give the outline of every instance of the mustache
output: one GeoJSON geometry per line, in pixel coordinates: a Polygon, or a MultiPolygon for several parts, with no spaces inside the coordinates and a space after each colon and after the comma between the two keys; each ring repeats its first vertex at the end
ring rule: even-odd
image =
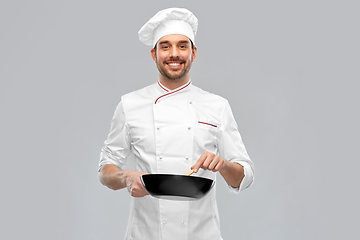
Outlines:
{"type": "Polygon", "coordinates": [[[166,61],[184,61],[178,56],[172,56],[169,58],[170,59],[166,61]]]}

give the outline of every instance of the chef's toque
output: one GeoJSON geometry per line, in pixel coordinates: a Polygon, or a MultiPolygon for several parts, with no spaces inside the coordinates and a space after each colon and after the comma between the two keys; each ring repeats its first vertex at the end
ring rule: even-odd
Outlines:
{"type": "Polygon", "coordinates": [[[197,30],[198,24],[198,20],[193,13],[188,10],[184,8],[169,8],[160,11],[151,18],[146,24],[142,26],[138,33],[140,41],[147,45],[154,47],[160,38],[167,35],[174,34],[181,34],[187,36],[195,45],[195,37],[197,30]]]}

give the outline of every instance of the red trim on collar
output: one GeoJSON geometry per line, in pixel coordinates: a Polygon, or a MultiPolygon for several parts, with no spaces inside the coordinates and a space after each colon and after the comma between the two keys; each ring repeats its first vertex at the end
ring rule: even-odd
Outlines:
{"type": "Polygon", "coordinates": [[[168,90],[162,86],[160,82],[158,80],[158,85],[164,90],[167,92],[169,92],[169,90],[168,90]]]}
{"type": "Polygon", "coordinates": [[[191,81],[188,81],[190,82],[183,87],[176,90],[172,92],[170,92],[159,97],[155,100],[155,105],[159,99],[166,96],[177,92],[185,88],[191,84],[191,81]]]}

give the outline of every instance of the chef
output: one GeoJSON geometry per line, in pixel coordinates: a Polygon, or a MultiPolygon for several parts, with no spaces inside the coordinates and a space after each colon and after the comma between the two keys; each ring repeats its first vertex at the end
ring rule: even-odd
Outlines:
{"type": "Polygon", "coordinates": [[[191,63],[196,59],[197,51],[195,40],[198,24],[198,20],[189,10],[181,8],[170,8],[158,12],[138,32],[140,41],[151,47],[151,55],[158,68],[159,74],[158,80],[149,86],[123,96],[115,111],[111,124],[111,130],[101,152],[99,167],[99,178],[102,184],[114,190],[126,188],[133,197],[125,240],[221,240],[219,218],[214,187],[204,198],[193,201],[182,201],[158,199],[148,195],[140,181],[140,175],[151,173],[183,174],[192,169],[195,175],[215,180],[219,171],[233,193],[237,193],[249,187],[253,180],[253,164],[246,151],[231,110],[228,100],[194,86],[190,78],[191,63]],[[122,170],[130,153],[134,155],[134,170],[122,170]]]}

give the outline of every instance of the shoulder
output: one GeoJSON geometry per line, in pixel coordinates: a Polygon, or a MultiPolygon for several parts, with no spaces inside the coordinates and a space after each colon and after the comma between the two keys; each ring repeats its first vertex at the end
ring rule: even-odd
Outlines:
{"type": "Polygon", "coordinates": [[[153,95],[152,93],[154,92],[155,84],[152,84],[148,86],[142,88],[128,93],[122,96],[122,99],[133,99],[144,98],[148,98],[153,95]]]}
{"type": "Polygon", "coordinates": [[[123,105],[125,110],[136,108],[139,106],[145,106],[152,103],[155,100],[152,100],[156,97],[155,90],[155,84],[153,84],[143,88],[130,92],[126,94],[121,97],[121,101],[123,105]]]}
{"type": "Polygon", "coordinates": [[[221,96],[204,90],[198,87],[194,86],[193,86],[195,98],[194,98],[197,104],[205,105],[207,106],[211,106],[217,108],[223,109],[225,106],[229,104],[227,99],[221,96]]]}

